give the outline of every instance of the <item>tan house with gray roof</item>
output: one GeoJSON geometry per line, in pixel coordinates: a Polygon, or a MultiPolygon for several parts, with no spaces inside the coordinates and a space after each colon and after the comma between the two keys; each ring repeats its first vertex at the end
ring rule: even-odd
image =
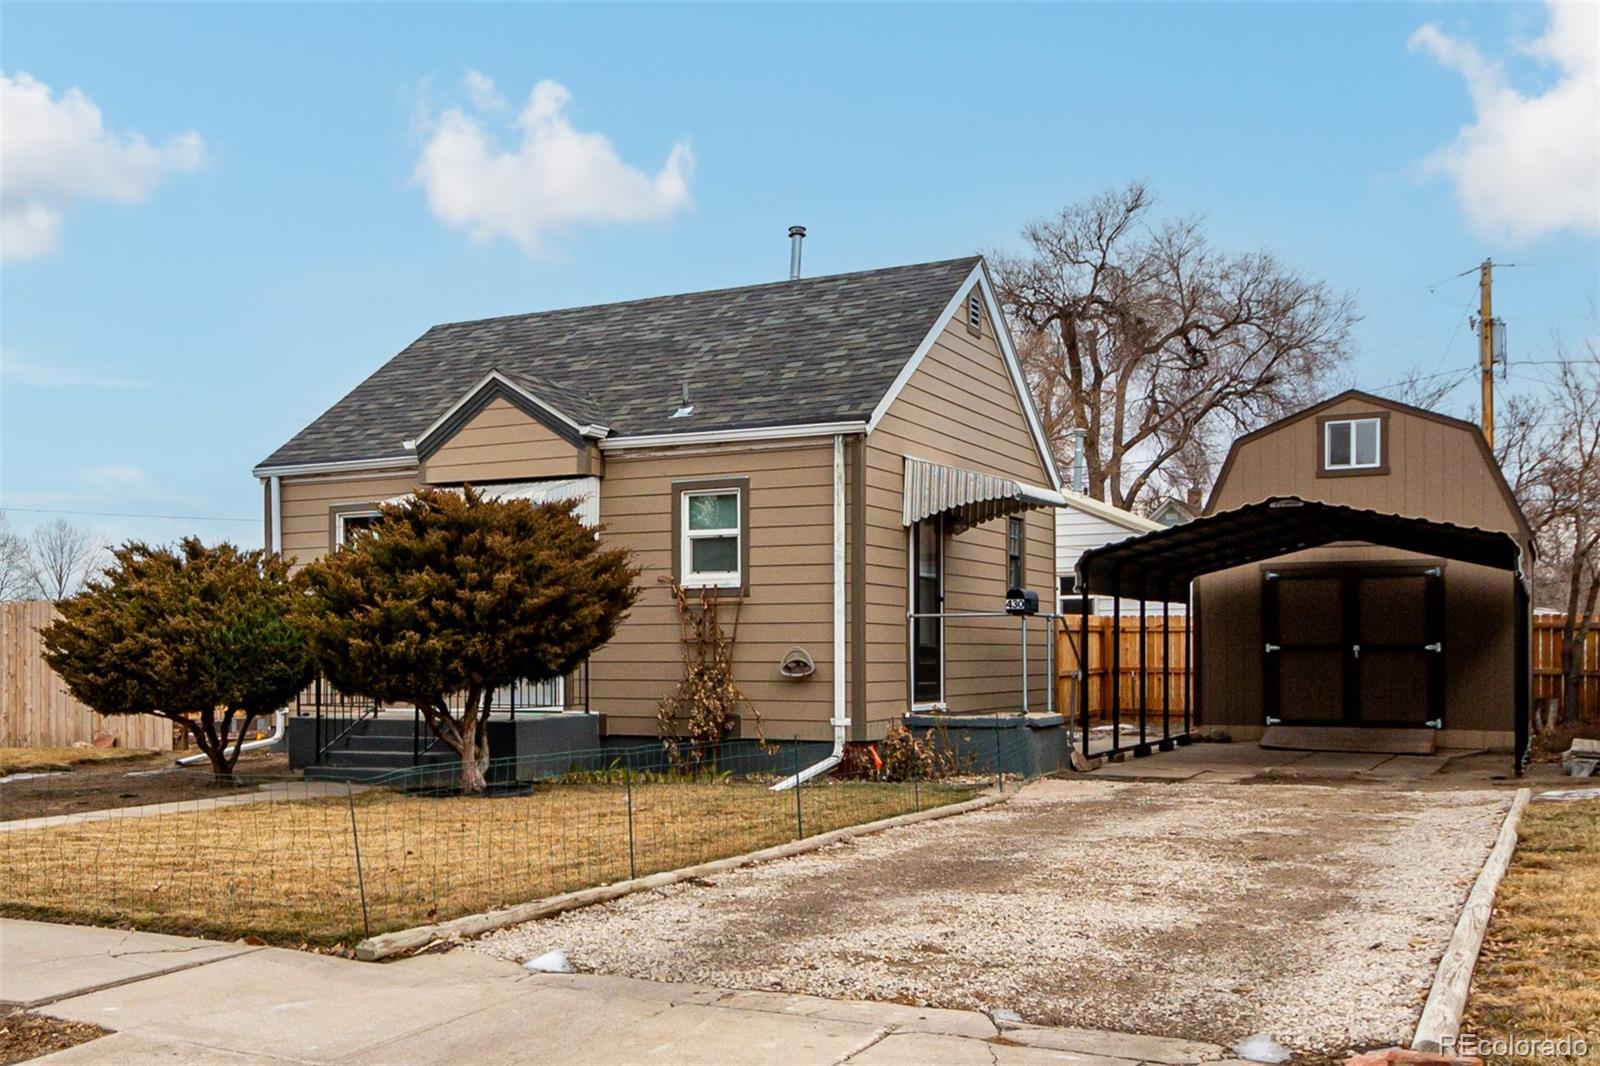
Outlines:
{"type": "MultiPolygon", "coordinates": [[[[502,495],[579,498],[604,539],[630,548],[643,569],[643,596],[615,639],[591,658],[587,699],[609,736],[654,736],[657,705],[681,676],[677,622],[663,576],[713,592],[738,606],[737,678],[774,738],[875,740],[913,708],[965,712],[1014,711],[1022,706],[1021,644],[1017,619],[949,616],[1000,610],[1013,584],[1037,590],[1048,613],[1055,581],[1053,508],[1063,503],[1058,479],[982,260],[976,257],[850,274],[435,326],[260,464],[268,544],[301,562],[331,550],[380,503],[427,485],[474,485],[502,495]],[[798,648],[816,669],[794,678],[779,669],[798,648]]],[[[1036,708],[1048,692],[1046,625],[1031,623],[1029,686],[1036,708]]]]}

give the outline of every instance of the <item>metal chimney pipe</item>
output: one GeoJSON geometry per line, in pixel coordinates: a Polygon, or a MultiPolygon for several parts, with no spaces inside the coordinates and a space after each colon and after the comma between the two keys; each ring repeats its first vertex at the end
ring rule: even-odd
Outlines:
{"type": "Polygon", "coordinates": [[[806,234],[805,226],[795,225],[790,227],[788,233],[791,240],[790,273],[790,280],[798,280],[801,275],[801,252],[802,242],[806,234]]]}
{"type": "Polygon", "coordinates": [[[1086,451],[1087,447],[1087,431],[1083,428],[1075,428],[1071,431],[1073,439],[1072,486],[1076,492],[1088,494],[1088,477],[1086,451]]]}

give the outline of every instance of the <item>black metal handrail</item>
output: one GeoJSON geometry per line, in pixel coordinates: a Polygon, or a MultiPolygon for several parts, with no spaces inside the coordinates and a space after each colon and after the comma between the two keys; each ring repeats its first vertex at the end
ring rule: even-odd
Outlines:
{"type": "Polygon", "coordinates": [[[296,713],[300,715],[311,714],[315,717],[316,750],[315,761],[320,764],[333,748],[363,722],[376,717],[379,709],[377,700],[370,697],[348,695],[339,692],[318,675],[310,686],[298,694],[296,700],[296,713]]]}

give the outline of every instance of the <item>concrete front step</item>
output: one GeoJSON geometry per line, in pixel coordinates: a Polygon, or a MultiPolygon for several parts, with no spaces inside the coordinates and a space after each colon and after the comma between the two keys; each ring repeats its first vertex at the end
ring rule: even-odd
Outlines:
{"type": "Polygon", "coordinates": [[[324,755],[323,764],[328,765],[356,767],[375,767],[396,770],[409,769],[418,764],[427,765],[458,761],[454,753],[447,750],[433,750],[422,753],[415,761],[409,746],[404,752],[372,751],[357,749],[334,749],[324,755]]]}
{"type": "Polygon", "coordinates": [[[340,739],[334,746],[334,750],[354,750],[401,753],[409,757],[419,740],[422,746],[426,746],[433,738],[432,732],[424,731],[417,739],[408,733],[403,736],[352,734],[340,739]]]}
{"type": "Polygon", "coordinates": [[[324,764],[305,767],[304,774],[305,780],[336,781],[358,783],[384,782],[405,787],[447,787],[453,783],[457,764],[452,762],[437,762],[414,768],[408,765],[404,767],[359,766],[324,764]]]}
{"type": "Polygon", "coordinates": [[[1319,752],[1338,752],[1380,754],[1431,755],[1434,751],[1438,732],[1429,728],[1366,728],[1351,726],[1308,726],[1272,725],[1265,730],[1259,742],[1261,748],[1319,752]]]}

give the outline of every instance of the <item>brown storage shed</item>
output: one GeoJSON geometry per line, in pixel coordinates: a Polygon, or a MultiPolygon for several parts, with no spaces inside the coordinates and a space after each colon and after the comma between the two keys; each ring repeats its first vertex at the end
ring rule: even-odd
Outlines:
{"type": "Polygon", "coordinates": [[[1473,424],[1352,390],[1237,440],[1230,452],[1204,518],[1087,554],[1079,570],[1091,591],[1136,599],[1192,601],[1195,615],[1195,718],[1204,725],[1225,727],[1238,739],[1260,739],[1270,728],[1312,727],[1328,746],[1492,747],[1514,750],[1519,771],[1525,757],[1531,676],[1529,664],[1531,533],[1480,431],[1473,424]]]}

